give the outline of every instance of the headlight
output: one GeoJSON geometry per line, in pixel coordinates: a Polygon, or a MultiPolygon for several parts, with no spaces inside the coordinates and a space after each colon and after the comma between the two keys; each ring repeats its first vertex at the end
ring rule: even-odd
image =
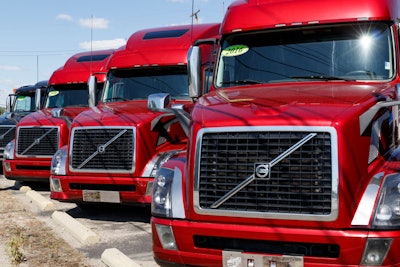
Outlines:
{"type": "Polygon", "coordinates": [[[173,171],[166,169],[160,169],[159,173],[155,176],[153,184],[152,203],[151,211],[153,215],[163,217],[171,217],[172,213],[171,208],[171,191],[173,175],[173,171]]]}
{"type": "Polygon", "coordinates": [[[152,203],[151,211],[153,216],[161,217],[176,218],[185,218],[183,203],[182,186],[182,175],[181,171],[177,168],[173,170],[161,168],[154,178],[153,186],[152,203]]]}
{"type": "Polygon", "coordinates": [[[14,159],[15,142],[15,138],[14,140],[10,141],[6,146],[4,149],[4,151],[3,155],[4,159],[12,159],[10,160],[14,159]]]}
{"type": "Polygon", "coordinates": [[[400,229],[400,174],[393,174],[385,177],[385,179],[381,188],[378,200],[373,219],[372,226],[373,228],[386,229],[400,229]]]}
{"type": "Polygon", "coordinates": [[[67,151],[63,149],[59,149],[53,156],[52,158],[51,165],[51,174],[58,175],[66,175],[66,167],[67,151]]]}

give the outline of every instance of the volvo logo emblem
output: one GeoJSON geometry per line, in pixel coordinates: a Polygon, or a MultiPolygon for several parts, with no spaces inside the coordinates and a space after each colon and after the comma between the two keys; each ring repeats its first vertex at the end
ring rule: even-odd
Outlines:
{"type": "Polygon", "coordinates": [[[269,179],[270,177],[270,165],[266,163],[255,163],[254,176],[256,178],[265,178],[269,179]]]}
{"type": "Polygon", "coordinates": [[[99,145],[97,149],[98,153],[100,154],[104,153],[106,148],[105,145],[99,145]]]}

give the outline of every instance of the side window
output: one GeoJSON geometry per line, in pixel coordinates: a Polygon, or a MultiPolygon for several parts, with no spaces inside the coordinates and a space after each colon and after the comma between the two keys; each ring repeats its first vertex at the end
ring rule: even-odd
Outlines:
{"type": "Polygon", "coordinates": [[[209,68],[204,68],[203,77],[203,94],[208,93],[211,85],[212,85],[213,76],[213,72],[214,73],[212,68],[208,67],[209,68]]]}

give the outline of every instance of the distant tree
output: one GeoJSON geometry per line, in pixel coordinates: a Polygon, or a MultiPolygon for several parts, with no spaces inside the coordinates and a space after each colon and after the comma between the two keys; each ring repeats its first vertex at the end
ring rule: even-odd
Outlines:
{"type": "Polygon", "coordinates": [[[4,107],[0,107],[0,115],[1,115],[5,112],[5,108],[4,107]]]}

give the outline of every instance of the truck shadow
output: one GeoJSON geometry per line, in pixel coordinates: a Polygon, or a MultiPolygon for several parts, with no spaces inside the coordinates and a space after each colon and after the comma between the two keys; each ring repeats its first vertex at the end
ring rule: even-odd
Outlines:
{"type": "Polygon", "coordinates": [[[103,221],[124,222],[128,222],[132,221],[137,222],[150,223],[151,211],[150,206],[140,206],[126,205],[103,203],[97,204],[91,204],[79,205],[76,207],[66,211],[66,213],[75,218],[84,218],[92,220],[103,221]]]}

